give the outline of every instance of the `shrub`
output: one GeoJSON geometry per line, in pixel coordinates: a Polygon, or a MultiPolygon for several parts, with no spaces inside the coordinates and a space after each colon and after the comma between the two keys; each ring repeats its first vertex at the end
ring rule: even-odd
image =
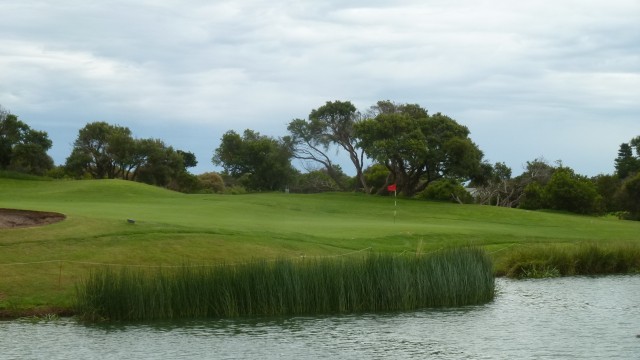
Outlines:
{"type": "Polygon", "coordinates": [[[541,209],[545,207],[544,196],[544,189],[538,182],[533,182],[526,186],[524,190],[524,194],[522,200],[520,201],[519,208],[530,210],[534,210],[541,209]]]}
{"type": "Polygon", "coordinates": [[[310,172],[298,175],[296,181],[296,185],[291,187],[291,192],[310,193],[315,193],[333,191],[340,191],[340,186],[324,171],[320,170],[316,170],[310,172]]]}
{"type": "Polygon", "coordinates": [[[432,183],[423,191],[416,195],[417,199],[427,200],[446,201],[462,203],[473,203],[473,198],[465,188],[455,180],[449,179],[442,179],[432,183]]]}
{"type": "Polygon", "coordinates": [[[202,192],[207,193],[222,193],[225,191],[225,187],[223,178],[218,174],[214,172],[207,172],[197,176],[199,182],[199,186],[202,192]]]}
{"type": "Polygon", "coordinates": [[[640,246],[632,244],[617,247],[594,244],[582,244],[578,246],[540,246],[523,248],[508,255],[504,263],[503,271],[498,273],[514,278],[543,277],[624,273],[634,273],[640,271],[640,246]]]}
{"type": "Polygon", "coordinates": [[[560,168],[555,171],[545,189],[544,194],[546,202],[550,208],[557,210],[563,210],[576,213],[589,214],[593,214],[598,211],[600,200],[596,187],[590,180],[582,176],[575,174],[570,168],[560,168]]]}
{"type": "Polygon", "coordinates": [[[372,193],[376,193],[381,190],[386,183],[388,178],[390,174],[389,170],[384,165],[380,164],[373,164],[363,171],[368,187],[370,185],[372,193]]]}

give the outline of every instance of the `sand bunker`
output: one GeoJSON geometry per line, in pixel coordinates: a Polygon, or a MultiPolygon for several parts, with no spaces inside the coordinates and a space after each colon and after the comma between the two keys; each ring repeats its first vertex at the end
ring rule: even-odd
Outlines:
{"type": "Polygon", "coordinates": [[[14,228],[27,227],[40,226],[55,223],[63,220],[67,217],[61,213],[33,211],[9,209],[0,208],[0,229],[5,228],[14,228]]]}

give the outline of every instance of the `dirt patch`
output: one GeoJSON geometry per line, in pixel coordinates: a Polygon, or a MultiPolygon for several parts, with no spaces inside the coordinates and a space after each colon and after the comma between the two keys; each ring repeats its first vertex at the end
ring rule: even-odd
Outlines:
{"type": "Polygon", "coordinates": [[[45,212],[24,210],[8,209],[0,208],[0,229],[7,228],[17,228],[39,226],[55,223],[63,220],[67,217],[63,214],[51,212],[45,212]]]}

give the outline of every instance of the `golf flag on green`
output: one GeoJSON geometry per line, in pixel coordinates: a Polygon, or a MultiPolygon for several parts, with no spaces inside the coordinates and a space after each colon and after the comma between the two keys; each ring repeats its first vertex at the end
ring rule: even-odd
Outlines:
{"type": "Polygon", "coordinates": [[[397,189],[396,184],[392,184],[387,187],[388,192],[394,192],[394,224],[396,220],[397,210],[397,189]]]}

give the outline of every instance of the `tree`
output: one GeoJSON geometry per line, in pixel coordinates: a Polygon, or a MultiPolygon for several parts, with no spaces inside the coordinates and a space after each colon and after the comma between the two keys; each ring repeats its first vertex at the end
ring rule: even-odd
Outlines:
{"type": "Polygon", "coordinates": [[[577,174],[572,169],[565,167],[560,167],[554,173],[544,189],[544,194],[545,202],[550,209],[562,210],[584,214],[593,214],[599,211],[600,198],[594,183],[585,177],[577,174]]]}
{"type": "Polygon", "coordinates": [[[166,186],[175,178],[185,172],[184,169],[183,157],[170,146],[167,146],[161,139],[144,139],[139,141],[139,150],[143,157],[143,161],[135,173],[134,180],[153,185],[162,186],[166,186]]]}
{"type": "Polygon", "coordinates": [[[89,123],[79,130],[78,136],[74,143],[71,155],[67,159],[66,163],[70,172],[76,175],[80,175],[84,173],[89,173],[92,177],[97,179],[108,178],[114,178],[119,175],[123,169],[128,169],[134,161],[137,166],[139,161],[135,157],[134,142],[131,136],[131,131],[125,127],[111,125],[105,122],[94,122],[89,123]]]}
{"type": "Polygon", "coordinates": [[[519,208],[523,209],[532,210],[536,210],[546,208],[547,204],[545,200],[544,187],[540,183],[536,182],[531,182],[524,187],[523,191],[523,195],[518,205],[519,208]]]}
{"type": "Polygon", "coordinates": [[[380,101],[372,113],[377,115],[373,118],[366,119],[354,125],[359,145],[369,157],[386,166],[392,175],[391,181],[395,182],[402,193],[407,196],[411,196],[427,187],[432,182],[443,178],[462,179],[471,179],[479,173],[483,154],[469,138],[469,130],[452,119],[439,113],[429,116],[425,110],[414,104],[395,105],[380,101]]]}
{"type": "Polygon", "coordinates": [[[287,128],[290,135],[283,139],[291,149],[293,157],[305,161],[315,162],[320,164],[325,168],[327,173],[336,182],[339,175],[334,172],[334,165],[331,159],[327,154],[331,143],[328,138],[322,134],[323,129],[320,128],[318,122],[313,122],[300,119],[294,119],[289,124],[287,128]]]}
{"type": "MultiPolygon", "coordinates": [[[[545,158],[537,158],[532,161],[527,161],[525,171],[519,176],[512,180],[512,186],[515,188],[514,195],[515,200],[512,206],[532,210],[544,208],[548,206],[543,197],[545,188],[551,179],[557,168],[549,164],[545,158]]],[[[562,164],[558,160],[557,164],[562,164]]]]}
{"type": "MultiPolygon", "coordinates": [[[[553,175],[557,168],[549,164],[546,159],[541,157],[533,160],[534,161],[527,161],[526,165],[526,169],[524,173],[519,176],[519,180],[526,185],[530,183],[535,182],[540,184],[544,186],[548,183],[553,175]]],[[[557,163],[561,163],[558,160],[557,163]]]]}
{"type": "Polygon", "coordinates": [[[492,165],[485,163],[481,164],[481,175],[469,185],[475,188],[475,196],[478,203],[486,205],[491,205],[507,207],[513,207],[517,205],[524,193],[522,185],[511,177],[512,171],[504,162],[499,162],[492,165]]]}
{"type": "Polygon", "coordinates": [[[226,132],[221,139],[221,144],[215,151],[212,159],[213,165],[221,165],[226,172],[236,179],[242,179],[243,185],[252,190],[267,190],[271,191],[284,188],[289,182],[294,171],[290,163],[292,155],[291,150],[284,141],[280,141],[267,136],[261,135],[257,132],[247,129],[242,136],[233,131],[226,132]]]}
{"type": "Polygon", "coordinates": [[[183,161],[185,169],[188,168],[197,166],[197,162],[195,154],[191,152],[184,151],[180,150],[177,150],[177,152],[183,159],[183,161]]]}
{"type": "Polygon", "coordinates": [[[627,179],[622,187],[622,198],[624,209],[631,214],[631,219],[640,220],[640,172],[634,176],[627,179]]]}
{"type": "Polygon", "coordinates": [[[385,190],[387,185],[391,183],[391,179],[390,178],[391,174],[385,165],[376,163],[370,166],[364,170],[364,175],[368,184],[373,192],[377,192],[381,193],[385,190]]]}
{"type": "Polygon", "coordinates": [[[598,193],[602,199],[603,212],[612,213],[622,211],[623,207],[620,194],[623,183],[617,175],[604,175],[602,174],[592,178],[592,181],[595,185],[598,193]]]}
{"type": "Polygon", "coordinates": [[[44,176],[49,170],[53,169],[54,165],[52,158],[46,153],[46,149],[37,143],[27,143],[16,145],[13,150],[13,155],[9,169],[15,171],[44,176]]]}
{"type": "Polygon", "coordinates": [[[43,175],[54,166],[53,160],[47,155],[47,151],[51,148],[52,144],[46,132],[32,129],[25,123],[19,120],[17,116],[0,107],[0,169],[10,170],[38,175],[43,175]]]}
{"type": "Polygon", "coordinates": [[[355,106],[349,101],[329,101],[317,109],[312,110],[309,116],[309,120],[296,119],[291,122],[288,127],[290,135],[287,139],[291,146],[293,156],[299,159],[317,162],[324,166],[328,174],[339,184],[337,175],[333,170],[333,165],[330,158],[327,154],[329,147],[333,144],[346,151],[356,170],[356,175],[364,191],[368,194],[369,188],[363,175],[364,159],[364,152],[357,148],[354,132],[354,125],[358,120],[360,116],[355,106]]]}
{"type": "Polygon", "coordinates": [[[633,174],[640,172],[640,136],[634,138],[628,143],[621,143],[618,153],[618,156],[615,160],[615,167],[617,175],[620,179],[624,179],[633,174]],[[636,154],[634,157],[634,148],[636,154]]]}
{"type": "Polygon", "coordinates": [[[116,125],[111,125],[105,122],[93,122],[80,129],[72,151],[66,162],[65,166],[68,172],[77,177],[82,177],[88,174],[93,178],[119,178],[141,182],[187,192],[193,191],[197,186],[198,182],[197,178],[186,171],[187,167],[198,164],[193,153],[174,149],[158,139],[134,139],[129,128],[116,125]]]}

